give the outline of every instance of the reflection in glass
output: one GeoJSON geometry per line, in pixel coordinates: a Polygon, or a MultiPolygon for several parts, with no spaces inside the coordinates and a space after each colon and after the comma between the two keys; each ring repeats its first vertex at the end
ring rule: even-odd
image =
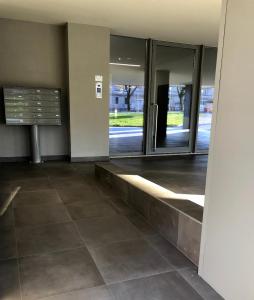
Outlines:
{"type": "Polygon", "coordinates": [[[110,155],[121,155],[131,153],[141,153],[143,149],[144,98],[144,78],[146,41],[142,39],[131,38],[116,36],[111,36],[110,43],[110,77],[111,75],[110,90],[109,117],[109,143],[110,155]]]}
{"type": "Polygon", "coordinates": [[[158,106],[157,129],[157,148],[165,148],[174,151],[173,148],[186,148],[189,146],[190,132],[190,118],[192,98],[193,82],[193,74],[195,50],[187,48],[183,48],[159,45],[156,49],[155,74],[155,83],[156,103],[158,106]]]}
{"type": "Polygon", "coordinates": [[[214,95],[215,74],[216,66],[217,52],[217,48],[205,47],[204,52],[202,67],[201,84],[200,99],[199,114],[198,127],[197,142],[196,146],[198,151],[208,150],[209,146],[210,138],[211,124],[213,107],[214,95]]]}

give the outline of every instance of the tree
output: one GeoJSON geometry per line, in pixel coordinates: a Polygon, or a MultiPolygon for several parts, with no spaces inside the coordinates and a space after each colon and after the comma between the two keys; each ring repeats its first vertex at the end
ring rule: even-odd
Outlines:
{"type": "Polygon", "coordinates": [[[131,109],[131,105],[130,101],[132,96],[137,88],[137,86],[127,85],[125,85],[124,91],[126,92],[125,101],[125,102],[127,105],[127,110],[129,113],[131,109]]]}
{"type": "Polygon", "coordinates": [[[177,91],[180,102],[180,111],[183,111],[184,107],[184,99],[186,92],[186,87],[184,86],[177,86],[177,91]]]}

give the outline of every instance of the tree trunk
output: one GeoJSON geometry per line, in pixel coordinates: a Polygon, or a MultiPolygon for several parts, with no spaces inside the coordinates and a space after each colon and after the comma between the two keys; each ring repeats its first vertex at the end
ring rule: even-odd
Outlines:
{"type": "Polygon", "coordinates": [[[183,111],[183,104],[184,96],[179,96],[180,104],[180,111],[183,111]]]}
{"type": "Polygon", "coordinates": [[[130,96],[130,95],[127,94],[127,97],[125,98],[125,102],[127,105],[127,111],[130,112],[131,110],[130,96]]]}
{"type": "Polygon", "coordinates": [[[131,110],[131,97],[134,93],[137,88],[137,86],[133,88],[133,89],[132,91],[132,86],[130,85],[125,85],[125,89],[126,93],[127,93],[125,98],[125,102],[127,106],[127,111],[130,112],[131,110]]]}

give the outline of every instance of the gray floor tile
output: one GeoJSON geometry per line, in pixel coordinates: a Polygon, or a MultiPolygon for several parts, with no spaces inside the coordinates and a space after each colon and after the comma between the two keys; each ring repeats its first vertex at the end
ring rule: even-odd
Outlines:
{"type": "Polygon", "coordinates": [[[0,299],[5,300],[20,300],[20,290],[18,276],[18,267],[17,262],[14,258],[13,260],[1,261],[0,264],[0,299]]]}
{"type": "Polygon", "coordinates": [[[87,185],[94,188],[98,189],[102,194],[103,195],[101,183],[99,182],[98,181],[95,176],[94,171],[92,172],[94,173],[88,174],[81,174],[81,175],[84,180],[86,184],[87,185]]]}
{"type": "Polygon", "coordinates": [[[45,167],[45,171],[49,177],[50,178],[65,178],[69,177],[76,176],[78,175],[71,164],[67,165],[53,165],[47,165],[49,166],[45,167]]]}
{"type": "Polygon", "coordinates": [[[98,181],[97,182],[97,186],[100,191],[102,194],[103,195],[109,197],[114,197],[119,196],[112,188],[108,186],[106,182],[98,181]]]}
{"type": "Polygon", "coordinates": [[[114,215],[114,216],[98,218],[90,218],[84,219],[77,221],[77,225],[79,229],[81,235],[87,245],[91,247],[97,247],[114,242],[136,239],[140,238],[140,233],[136,229],[124,216],[118,215],[114,215]]]}
{"type": "Polygon", "coordinates": [[[8,227],[14,226],[14,216],[12,206],[11,204],[5,212],[4,215],[0,217],[0,229],[8,227]]]}
{"type": "Polygon", "coordinates": [[[30,179],[22,180],[18,180],[11,182],[16,186],[20,186],[21,188],[20,192],[21,191],[36,191],[40,190],[51,189],[52,187],[48,179],[49,178],[28,178],[30,179]]]}
{"type": "Polygon", "coordinates": [[[157,235],[157,232],[152,228],[150,224],[148,224],[144,218],[139,214],[135,212],[132,213],[127,215],[128,220],[145,236],[152,236],[157,235]]]}
{"type": "Polygon", "coordinates": [[[63,293],[78,289],[94,287],[104,284],[103,280],[86,248],[62,252],[32,257],[24,258],[20,260],[21,280],[23,294],[23,298],[27,300],[34,300],[39,298],[51,296],[59,293],[63,293]]]}
{"type": "Polygon", "coordinates": [[[112,295],[110,290],[105,286],[101,286],[99,287],[91,288],[78,290],[67,293],[44,298],[41,300],[115,300],[112,295]]]}
{"type": "Polygon", "coordinates": [[[68,188],[58,189],[58,192],[61,198],[64,203],[70,203],[80,201],[87,202],[85,203],[103,202],[101,193],[98,189],[90,186],[80,186],[82,187],[72,188],[68,188]]]}
{"type": "Polygon", "coordinates": [[[92,255],[106,283],[110,283],[133,279],[151,275],[172,270],[172,266],[171,266],[145,241],[140,239],[136,240],[115,243],[102,247],[97,248],[91,250],[92,255]]]}
{"type": "Polygon", "coordinates": [[[12,227],[6,228],[8,227],[0,229],[0,260],[17,257],[15,256],[17,255],[16,251],[16,246],[15,231],[14,227],[12,227]]]}
{"type": "Polygon", "coordinates": [[[62,202],[58,194],[55,189],[52,189],[48,190],[44,190],[20,192],[17,194],[14,200],[14,205],[15,207],[25,205],[30,205],[49,204],[60,203],[62,202]]]}
{"type": "Polygon", "coordinates": [[[3,180],[22,180],[27,179],[42,178],[46,178],[47,174],[42,170],[35,167],[30,164],[29,165],[19,164],[12,164],[12,166],[4,164],[1,168],[2,171],[0,175],[0,179],[3,180]]]}
{"type": "Polygon", "coordinates": [[[171,264],[177,269],[179,269],[189,267],[194,267],[194,264],[172,245],[166,240],[162,237],[158,235],[154,236],[152,236],[146,237],[146,240],[171,264]]]}
{"type": "Polygon", "coordinates": [[[8,199],[9,198],[11,193],[15,191],[15,189],[12,190],[11,188],[9,191],[3,191],[4,187],[3,189],[0,184],[0,204],[1,204],[7,200],[5,199],[8,199]]]}
{"type": "Polygon", "coordinates": [[[86,174],[90,176],[94,174],[94,163],[90,162],[80,162],[82,163],[77,163],[73,164],[73,167],[76,171],[81,173],[82,174],[86,174]]]}
{"type": "Polygon", "coordinates": [[[0,189],[1,187],[0,194],[0,199],[2,199],[6,198],[6,195],[12,192],[19,186],[16,182],[17,181],[13,181],[9,180],[10,181],[0,181],[0,189]]]}
{"type": "Polygon", "coordinates": [[[79,247],[83,244],[79,236],[76,228],[73,223],[62,223],[56,224],[32,227],[31,226],[18,228],[16,234],[17,232],[17,236],[18,252],[19,256],[25,256],[30,255],[47,253],[51,252],[79,247]]]}
{"type": "Polygon", "coordinates": [[[112,285],[111,288],[112,292],[117,300],[203,300],[192,287],[176,272],[170,272],[145,278],[128,281],[112,285]]]}
{"type": "Polygon", "coordinates": [[[42,165],[40,165],[42,169],[46,171],[46,173],[49,169],[49,171],[53,169],[62,169],[64,170],[69,169],[73,169],[74,171],[75,167],[74,169],[74,164],[72,164],[68,161],[47,161],[42,165]]]}
{"type": "Polygon", "coordinates": [[[83,201],[78,201],[66,205],[67,208],[72,218],[75,220],[92,217],[98,217],[111,216],[116,214],[116,212],[109,204],[105,203],[87,203],[83,201]]]}
{"type": "Polygon", "coordinates": [[[123,200],[119,198],[114,195],[115,196],[107,197],[107,200],[114,208],[119,214],[126,215],[132,214],[134,211],[134,209],[130,207],[126,204],[125,204],[123,200]]]}
{"type": "Polygon", "coordinates": [[[187,269],[182,269],[177,272],[196,290],[199,295],[203,297],[203,299],[208,300],[223,300],[223,298],[203,280],[198,274],[196,268],[185,268],[187,269]]]}
{"type": "Polygon", "coordinates": [[[87,186],[85,180],[80,176],[69,176],[71,177],[61,178],[50,178],[50,181],[53,187],[57,189],[70,188],[76,188],[85,187],[87,186]]]}
{"type": "Polygon", "coordinates": [[[70,218],[68,214],[64,205],[62,204],[51,204],[49,205],[34,205],[20,206],[14,209],[15,223],[16,226],[37,225],[65,222],[70,220],[70,218]]]}

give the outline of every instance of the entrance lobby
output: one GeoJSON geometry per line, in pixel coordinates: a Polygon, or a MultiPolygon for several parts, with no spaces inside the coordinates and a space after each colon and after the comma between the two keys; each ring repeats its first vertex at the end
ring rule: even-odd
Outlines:
{"type": "Polygon", "coordinates": [[[67,0],[58,1],[0,0],[0,232],[0,300],[231,300],[254,300],[253,270],[254,234],[253,169],[253,115],[254,105],[252,88],[254,71],[253,0],[169,0],[165,1],[67,0]]]}

